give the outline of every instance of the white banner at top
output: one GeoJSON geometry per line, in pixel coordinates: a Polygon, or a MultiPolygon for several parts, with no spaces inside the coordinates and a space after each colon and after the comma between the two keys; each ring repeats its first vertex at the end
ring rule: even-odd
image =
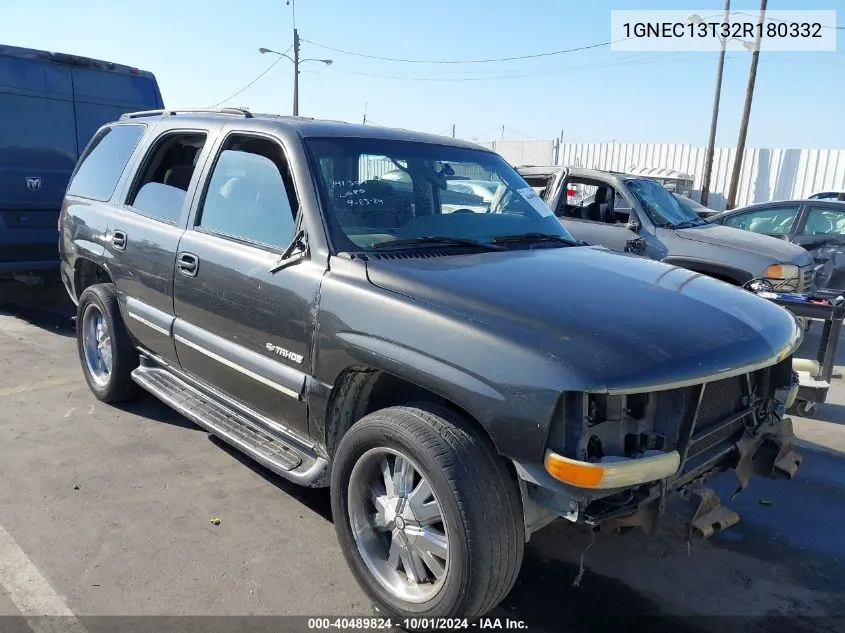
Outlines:
{"type": "Polygon", "coordinates": [[[836,51],[836,10],[767,10],[761,22],[759,10],[731,10],[726,20],[723,10],[701,9],[674,10],[611,10],[610,49],[615,52],[662,51],[718,51],[724,42],[727,51],[753,51],[759,40],[760,51],[836,51]]]}

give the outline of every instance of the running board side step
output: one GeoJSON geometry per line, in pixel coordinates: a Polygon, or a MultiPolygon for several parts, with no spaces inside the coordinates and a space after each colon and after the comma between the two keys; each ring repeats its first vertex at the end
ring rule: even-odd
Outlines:
{"type": "Polygon", "coordinates": [[[207,431],[246,454],[275,473],[299,484],[311,487],[323,487],[328,485],[328,461],[322,457],[308,453],[286,442],[274,434],[269,433],[243,415],[213,400],[178,377],[160,367],[141,365],[132,372],[132,379],[144,389],[207,431]]]}

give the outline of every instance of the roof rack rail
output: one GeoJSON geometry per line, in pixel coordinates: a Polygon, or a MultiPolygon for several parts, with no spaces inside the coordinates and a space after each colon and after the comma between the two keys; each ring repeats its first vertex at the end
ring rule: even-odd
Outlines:
{"type": "Polygon", "coordinates": [[[180,114],[205,113],[223,114],[236,116],[240,116],[244,118],[254,118],[252,113],[245,109],[230,107],[231,108],[211,109],[165,109],[142,111],[123,114],[120,118],[120,120],[154,116],[170,116],[180,114]]]}

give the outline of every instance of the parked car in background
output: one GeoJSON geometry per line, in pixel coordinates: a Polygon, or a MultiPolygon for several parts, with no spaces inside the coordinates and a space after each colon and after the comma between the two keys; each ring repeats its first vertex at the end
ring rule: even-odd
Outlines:
{"type": "Polygon", "coordinates": [[[487,180],[477,180],[467,179],[465,180],[449,180],[447,184],[447,190],[452,191],[459,192],[481,197],[484,203],[491,204],[498,189],[498,183],[487,180]]]}
{"type": "Polygon", "coordinates": [[[845,191],[839,190],[830,191],[818,192],[813,194],[808,197],[808,199],[815,200],[832,200],[845,201],[845,191]]]}
{"type": "Polygon", "coordinates": [[[129,111],[164,107],[155,77],[151,73],[118,64],[73,55],[0,45],[0,276],[58,269],[57,222],[62,200],[68,180],[78,158],[99,127],[129,111]]]}
{"type": "Polygon", "coordinates": [[[789,479],[802,463],[786,408],[797,391],[791,360],[802,336],[794,317],[770,302],[697,273],[576,243],[546,205],[500,155],[471,143],[403,131],[228,110],[219,113],[168,111],[127,116],[101,130],[86,150],[68,189],[61,217],[62,278],[77,308],[77,347],[83,375],[96,398],[113,404],[137,396],[139,386],[281,476],[301,485],[330,488],[334,528],[352,574],[394,628],[430,630],[441,627],[429,617],[455,618],[449,626],[464,629],[504,599],[518,578],[527,540],[555,519],[611,530],[655,525],[669,501],[683,494],[691,503],[690,536],[708,536],[738,520],[704,484],[709,476],[733,470],[742,489],[754,475],[789,479]],[[495,201],[477,210],[443,210],[449,175],[481,172],[498,185],[495,201]],[[378,179],[374,165],[401,164],[409,179],[378,179]]]}
{"type": "Polygon", "coordinates": [[[745,232],[709,223],[684,206],[664,187],[650,178],[622,173],[576,168],[525,166],[516,169],[541,196],[575,238],[618,251],[627,251],[703,273],[739,286],[753,279],[768,279],[781,290],[804,292],[812,286],[814,270],[812,258],[802,248],[762,235],[752,236],[745,232]]]}
{"type": "Polygon", "coordinates": [[[700,218],[705,219],[712,217],[720,213],[720,211],[711,209],[688,197],[677,193],[672,193],[674,197],[680,205],[689,211],[696,214],[700,218]]]}
{"type": "Polygon", "coordinates": [[[712,223],[774,237],[793,243],[809,251],[816,264],[815,286],[819,289],[845,291],[845,202],[816,198],[805,200],[778,201],[752,205],[719,214],[708,220],[712,223]]]}
{"type": "MultiPolygon", "coordinates": [[[[488,209],[498,186],[495,182],[471,179],[467,176],[458,174],[443,174],[446,189],[438,192],[442,208],[442,213],[447,213],[467,209],[474,211],[488,209]]],[[[376,181],[388,183],[393,187],[413,195],[413,187],[411,175],[403,169],[395,169],[376,177],[376,181]]]]}

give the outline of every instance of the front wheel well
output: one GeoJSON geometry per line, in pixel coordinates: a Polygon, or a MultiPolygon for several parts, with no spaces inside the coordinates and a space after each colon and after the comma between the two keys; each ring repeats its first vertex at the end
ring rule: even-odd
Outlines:
{"type": "Polygon", "coordinates": [[[443,406],[458,413],[487,437],[493,446],[492,439],[484,426],[467,411],[450,400],[426,388],[387,372],[368,367],[352,367],[343,371],[336,381],[327,407],[325,421],[325,440],[328,453],[333,456],[342,437],[359,420],[371,412],[393,406],[405,405],[415,402],[427,402],[443,406]]]}

